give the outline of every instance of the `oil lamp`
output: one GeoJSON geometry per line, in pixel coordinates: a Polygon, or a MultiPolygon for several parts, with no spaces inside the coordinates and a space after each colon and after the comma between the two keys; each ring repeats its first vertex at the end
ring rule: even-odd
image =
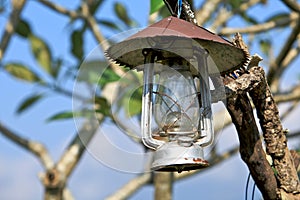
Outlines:
{"type": "Polygon", "coordinates": [[[175,17],[168,17],[129,37],[124,41],[111,46],[106,52],[107,56],[120,65],[143,72],[144,81],[143,88],[141,127],[143,144],[155,151],[152,166],[152,170],[165,171],[183,171],[197,169],[209,166],[209,164],[204,158],[203,148],[211,144],[214,136],[212,123],[211,92],[214,86],[210,80],[210,76],[229,72],[239,68],[243,63],[245,59],[244,52],[225,39],[212,33],[207,30],[175,17]]]}

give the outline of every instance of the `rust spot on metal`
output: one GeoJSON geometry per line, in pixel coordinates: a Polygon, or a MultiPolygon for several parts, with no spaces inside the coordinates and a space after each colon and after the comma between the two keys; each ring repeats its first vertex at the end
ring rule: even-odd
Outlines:
{"type": "Polygon", "coordinates": [[[193,158],[193,161],[196,162],[201,162],[204,161],[200,158],[193,158]]]}

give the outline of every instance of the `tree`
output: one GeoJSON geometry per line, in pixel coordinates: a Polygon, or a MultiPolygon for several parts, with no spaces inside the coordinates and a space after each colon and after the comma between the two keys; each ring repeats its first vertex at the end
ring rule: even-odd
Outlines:
{"type": "MultiPolygon", "coordinates": [[[[138,22],[131,18],[123,4],[114,2],[114,10],[119,22],[109,21],[98,16],[105,1],[81,1],[79,5],[66,8],[52,1],[40,0],[32,3],[25,0],[12,0],[10,12],[3,2],[3,8],[9,14],[2,34],[0,46],[0,57],[2,70],[18,80],[23,80],[25,84],[32,84],[38,86],[38,92],[32,93],[17,106],[16,113],[22,114],[53,93],[71,98],[83,104],[79,110],[62,111],[47,118],[51,123],[75,117],[80,119],[80,128],[66,147],[58,162],[54,162],[44,144],[23,137],[15,131],[16,127],[8,126],[2,117],[0,124],[0,131],[3,136],[36,156],[44,168],[44,172],[40,177],[45,190],[45,199],[71,199],[71,192],[67,188],[67,181],[82,157],[88,145],[93,139],[100,123],[107,123],[108,118],[120,126],[124,125],[121,121],[111,114],[110,96],[104,95],[105,90],[109,90],[126,72],[116,65],[105,60],[96,60],[96,69],[101,68],[101,81],[97,81],[99,73],[95,72],[95,62],[86,59],[87,70],[82,70],[82,60],[88,55],[85,49],[88,39],[95,41],[100,44],[102,49],[107,49],[110,41],[101,32],[104,27],[118,32],[137,26],[138,22]],[[22,15],[33,3],[51,11],[51,14],[61,15],[69,21],[63,21],[70,29],[65,39],[70,41],[70,48],[61,50],[72,55],[72,61],[65,57],[57,57],[51,46],[56,46],[47,40],[47,32],[40,36],[30,22],[31,14],[26,20],[22,15]],[[29,63],[25,63],[6,55],[8,48],[15,49],[19,47],[13,45],[14,38],[21,38],[29,44],[31,53],[37,63],[32,68],[29,63]],[[65,85],[67,81],[83,83],[89,88],[98,87],[98,91],[85,94],[77,90],[73,92],[71,88],[65,85]],[[79,70],[79,78],[73,78],[79,70]]],[[[285,145],[285,134],[291,138],[299,138],[299,131],[288,132],[282,128],[277,109],[274,99],[278,105],[286,103],[288,108],[281,114],[281,118],[286,118],[298,107],[300,98],[299,85],[297,81],[285,88],[284,76],[288,70],[295,71],[299,50],[298,40],[299,32],[299,6],[295,1],[283,0],[280,6],[285,8],[283,13],[269,11],[265,17],[254,15],[250,12],[255,6],[264,9],[275,2],[254,0],[250,1],[212,1],[190,2],[195,9],[195,18],[198,24],[206,27],[224,36],[229,36],[237,32],[241,33],[246,44],[236,35],[235,43],[245,49],[245,53],[250,56],[251,49],[258,45],[265,60],[266,78],[261,67],[256,67],[260,61],[258,56],[254,56],[249,65],[249,73],[242,73],[238,78],[224,77],[228,87],[231,91],[227,96],[227,108],[233,120],[239,136],[241,156],[249,168],[251,174],[262,194],[267,199],[284,198],[284,194],[295,199],[299,197],[299,178],[292,175],[299,167],[299,153],[291,150],[291,156],[285,145]],[[256,107],[267,147],[267,153],[272,157],[273,165],[268,164],[254,117],[248,93],[256,107]],[[285,41],[278,45],[278,38],[270,38],[279,30],[284,33],[279,39],[285,41]],[[238,18],[238,27],[233,27],[231,22],[238,18]],[[276,129],[278,134],[269,134],[276,129]]],[[[182,179],[204,171],[175,174],[167,173],[154,173],[154,182],[156,194],[156,199],[171,199],[173,180],[182,179]]],[[[143,173],[118,190],[107,199],[124,199],[129,197],[141,187],[152,182],[152,173],[143,173]]],[[[233,147],[226,152],[220,153],[217,150],[220,144],[216,143],[213,147],[208,158],[212,166],[217,165],[238,151],[238,147],[233,147]]],[[[150,24],[162,16],[170,15],[162,1],[151,0],[150,24]]],[[[129,117],[135,118],[139,116],[140,109],[140,101],[135,101],[134,95],[128,97],[124,95],[131,106],[120,105],[126,110],[129,117]]],[[[183,0],[183,18],[190,21],[195,22],[187,2],[183,0]]],[[[165,1],[166,5],[174,12],[177,1],[165,1]]],[[[134,74],[127,78],[139,81],[138,75],[134,74]]],[[[230,118],[225,118],[225,126],[231,124],[230,118]]],[[[222,124],[216,124],[216,133],[222,128],[222,124]]],[[[136,142],[141,143],[138,138],[136,142]]]]}

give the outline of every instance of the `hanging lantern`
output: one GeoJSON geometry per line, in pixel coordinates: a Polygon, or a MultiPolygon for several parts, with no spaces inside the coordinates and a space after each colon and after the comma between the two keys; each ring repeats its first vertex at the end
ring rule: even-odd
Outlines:
{"type": "Polygon", "coordinates": [[[244,62],[245,58],[243,51],[224,39],[202,28],[180,19],[173,17],[168,17],[154,24],[123,41],[110,47],[106,52],[108,57],[121,65],[142,71],[144,76],[142,114],[141,124],[142,138],[144,144],[155,151],[152,169],[162,171],[180,171],[197,169],[209,166],[208,162],[204,159],[203,148],[211,144],[213,140],[213,133],[211,99],[211,84],[209,76],[232,71],[241,67],[244,62]]]}

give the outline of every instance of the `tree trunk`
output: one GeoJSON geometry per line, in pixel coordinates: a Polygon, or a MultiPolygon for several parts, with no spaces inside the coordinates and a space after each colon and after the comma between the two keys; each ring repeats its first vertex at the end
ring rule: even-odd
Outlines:
{"type": "Polygon", "coordinates": [[[257,186],[260,190],[265,200],[266,199],[277,199],[277,184],[275,176],[273,171],[266,158],[266,155],[263,149],[258,129],[256,125],[255,120],[250,102],[246,93],[242,95],[234,95],[227,99],[227,108],[231,116],[238,133],[240,144],[240,150],[241,156],[243,160],[247,165],[252,176],[257,186]]]}
{"type": "Polygon", "coordinates": [[[171,200],[172,198],[173,172],[154,172],[154,178],[155,196],[155,200],[171,200]]]}

